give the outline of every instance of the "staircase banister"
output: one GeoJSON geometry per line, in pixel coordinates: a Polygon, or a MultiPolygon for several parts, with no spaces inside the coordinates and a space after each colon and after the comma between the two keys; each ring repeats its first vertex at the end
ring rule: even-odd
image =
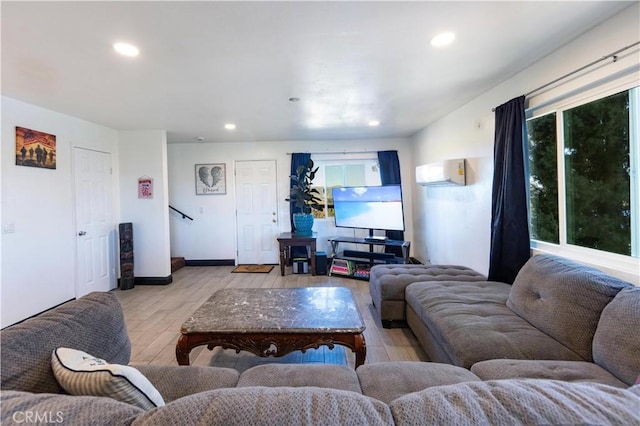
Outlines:
{"type": "Polygon", "coordinates": [[[185,218],[190,220],[193,221],[194,219],[186,214],[170,205],[168,207],[172,210],[173,210],[183,216],[182,217],[184,220],[185,218]]]}

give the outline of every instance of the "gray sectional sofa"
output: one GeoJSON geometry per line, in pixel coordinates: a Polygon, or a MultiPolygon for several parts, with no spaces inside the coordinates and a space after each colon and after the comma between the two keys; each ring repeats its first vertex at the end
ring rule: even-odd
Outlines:
{"type": "Polygon", "coordinates": [[[229,368],[186,366],[135,366],[161,394],[164,404],[148,410],[108,397],[68,395],[60,385],[51,368],[52,351],[59,347],[76,348],[112,363],[127,365],[131,349],[121,308],[114,294],[108,293],[93,293],[1,331],[1,410],[0,421],[3,425],[33,423],[133,425],[176,425],[205,424],[209,425],[360,424],[364,425],[469,424],[640,424],[640,386],[618,387],[595,383],[572,383],[554,380],[518,379],[485,381],[467,369],[443,363],[419,362],[396,362],[365,364],[355,371],[346,366],[299,364],[264,364],[241,373],[229,368]]]}
{"type": "MultiPolygon", "coordinates": [[[[426,279],[423,273],[412,275],[404,271],[404,281],[407,323],[432,361],[468,368],[482,379],[544,378],[571,381],[592,381],[619,387],[629,387],[640,374],[640,288],[597,270],[557,256],[543,254],[534,256],[524,265],[512,285],[478,279],[478,275],[470,274],[470,280],[464,280],[464,275],[457,273],[456,281],[443,279],[442,267],[424,266],[439,272],[434,279],[426,279]]],[[[372,299],[375,289],[396,276],[387,274],[371,284],[372,299]]],[[[446,268],[469,274],[461,267],[449,266],[446,268]]],[[[377,277],[376,265],[370,273],[377,277]]]]}

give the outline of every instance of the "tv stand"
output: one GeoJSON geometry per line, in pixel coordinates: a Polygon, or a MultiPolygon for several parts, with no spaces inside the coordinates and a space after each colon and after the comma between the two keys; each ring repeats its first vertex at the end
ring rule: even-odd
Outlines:
{"type": "Polygon", "coordinates": [[[410,245],[410,241],[397,240],[393,240],[386,238],[373,238],[369,237],[363,238],[341,237],[335,237],[329,238],[331,249],[329,256],[331,260],[330,275],[338,275],[361,279],[368,279],[368,269],[375,264],[389,264],[410,263],[409,255],[410,245]],[[364,244],[369,246],[369,251],[348,250],[338,253],[339,243],[364,244]],[[374,246],[384,246],[401,247],[403,257],[397,257],[391,253],[380,253],[373,250],[374,246]]]}

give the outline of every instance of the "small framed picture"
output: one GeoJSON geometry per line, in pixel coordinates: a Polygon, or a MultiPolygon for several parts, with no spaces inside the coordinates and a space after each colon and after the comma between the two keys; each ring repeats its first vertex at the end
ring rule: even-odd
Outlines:
{"type": "Polygon", "coordinates": [[[146,176],[138,178],[138,199],[153,199],[153,179],[146,176]]]}
{"type": "Polygon", "coordinates": [[[223,163],[216,163],[212,164],[195,164],[195,173],[196,195],[221,195],[226,194],[226,165],[223,163]]]}
{"type": "Polygon", "coordinates": [[[56,169],[56,136],[54,135],[26,128],[16,126],[16,165],[52,169],[56,169]]]}

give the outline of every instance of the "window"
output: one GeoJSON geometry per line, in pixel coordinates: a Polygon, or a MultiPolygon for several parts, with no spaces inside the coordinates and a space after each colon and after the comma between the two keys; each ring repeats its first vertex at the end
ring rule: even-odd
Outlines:
{"type": "Polygon", "coordinates": [[[553,243],[559,243],[558,180],[556,130],[556,116],[554,112],[528,121],[527,125],[529,146],[530,178],[530,209],[531,235],[533,239],[553,243]]]}
{"type": "Polygon", "coordinates": [[[355,186],[377,186],[381,184],[377,158],[375,159],[366,159],[334,161],[324,160],[314,160],[319,169],[314,180],[314,186],[316,186],[325,202],[325,212],[320,212],[314,211],[314,218],[329,218],[335,216],[333,206],[332,189],[336,187],[355,186]]]}
{"type": "Polygon", "coordinates": [[[565,246],[575,246],[587,249],[627,256],[640,257],[640,223],[638,174],[639,160],[638,124],[640,113],[638,109],[639,88],[635,87],[582,103],[558,107],[554,112],[530,118],[527,122],[529,142],[531,236],[533,240],[565,246]]]}

